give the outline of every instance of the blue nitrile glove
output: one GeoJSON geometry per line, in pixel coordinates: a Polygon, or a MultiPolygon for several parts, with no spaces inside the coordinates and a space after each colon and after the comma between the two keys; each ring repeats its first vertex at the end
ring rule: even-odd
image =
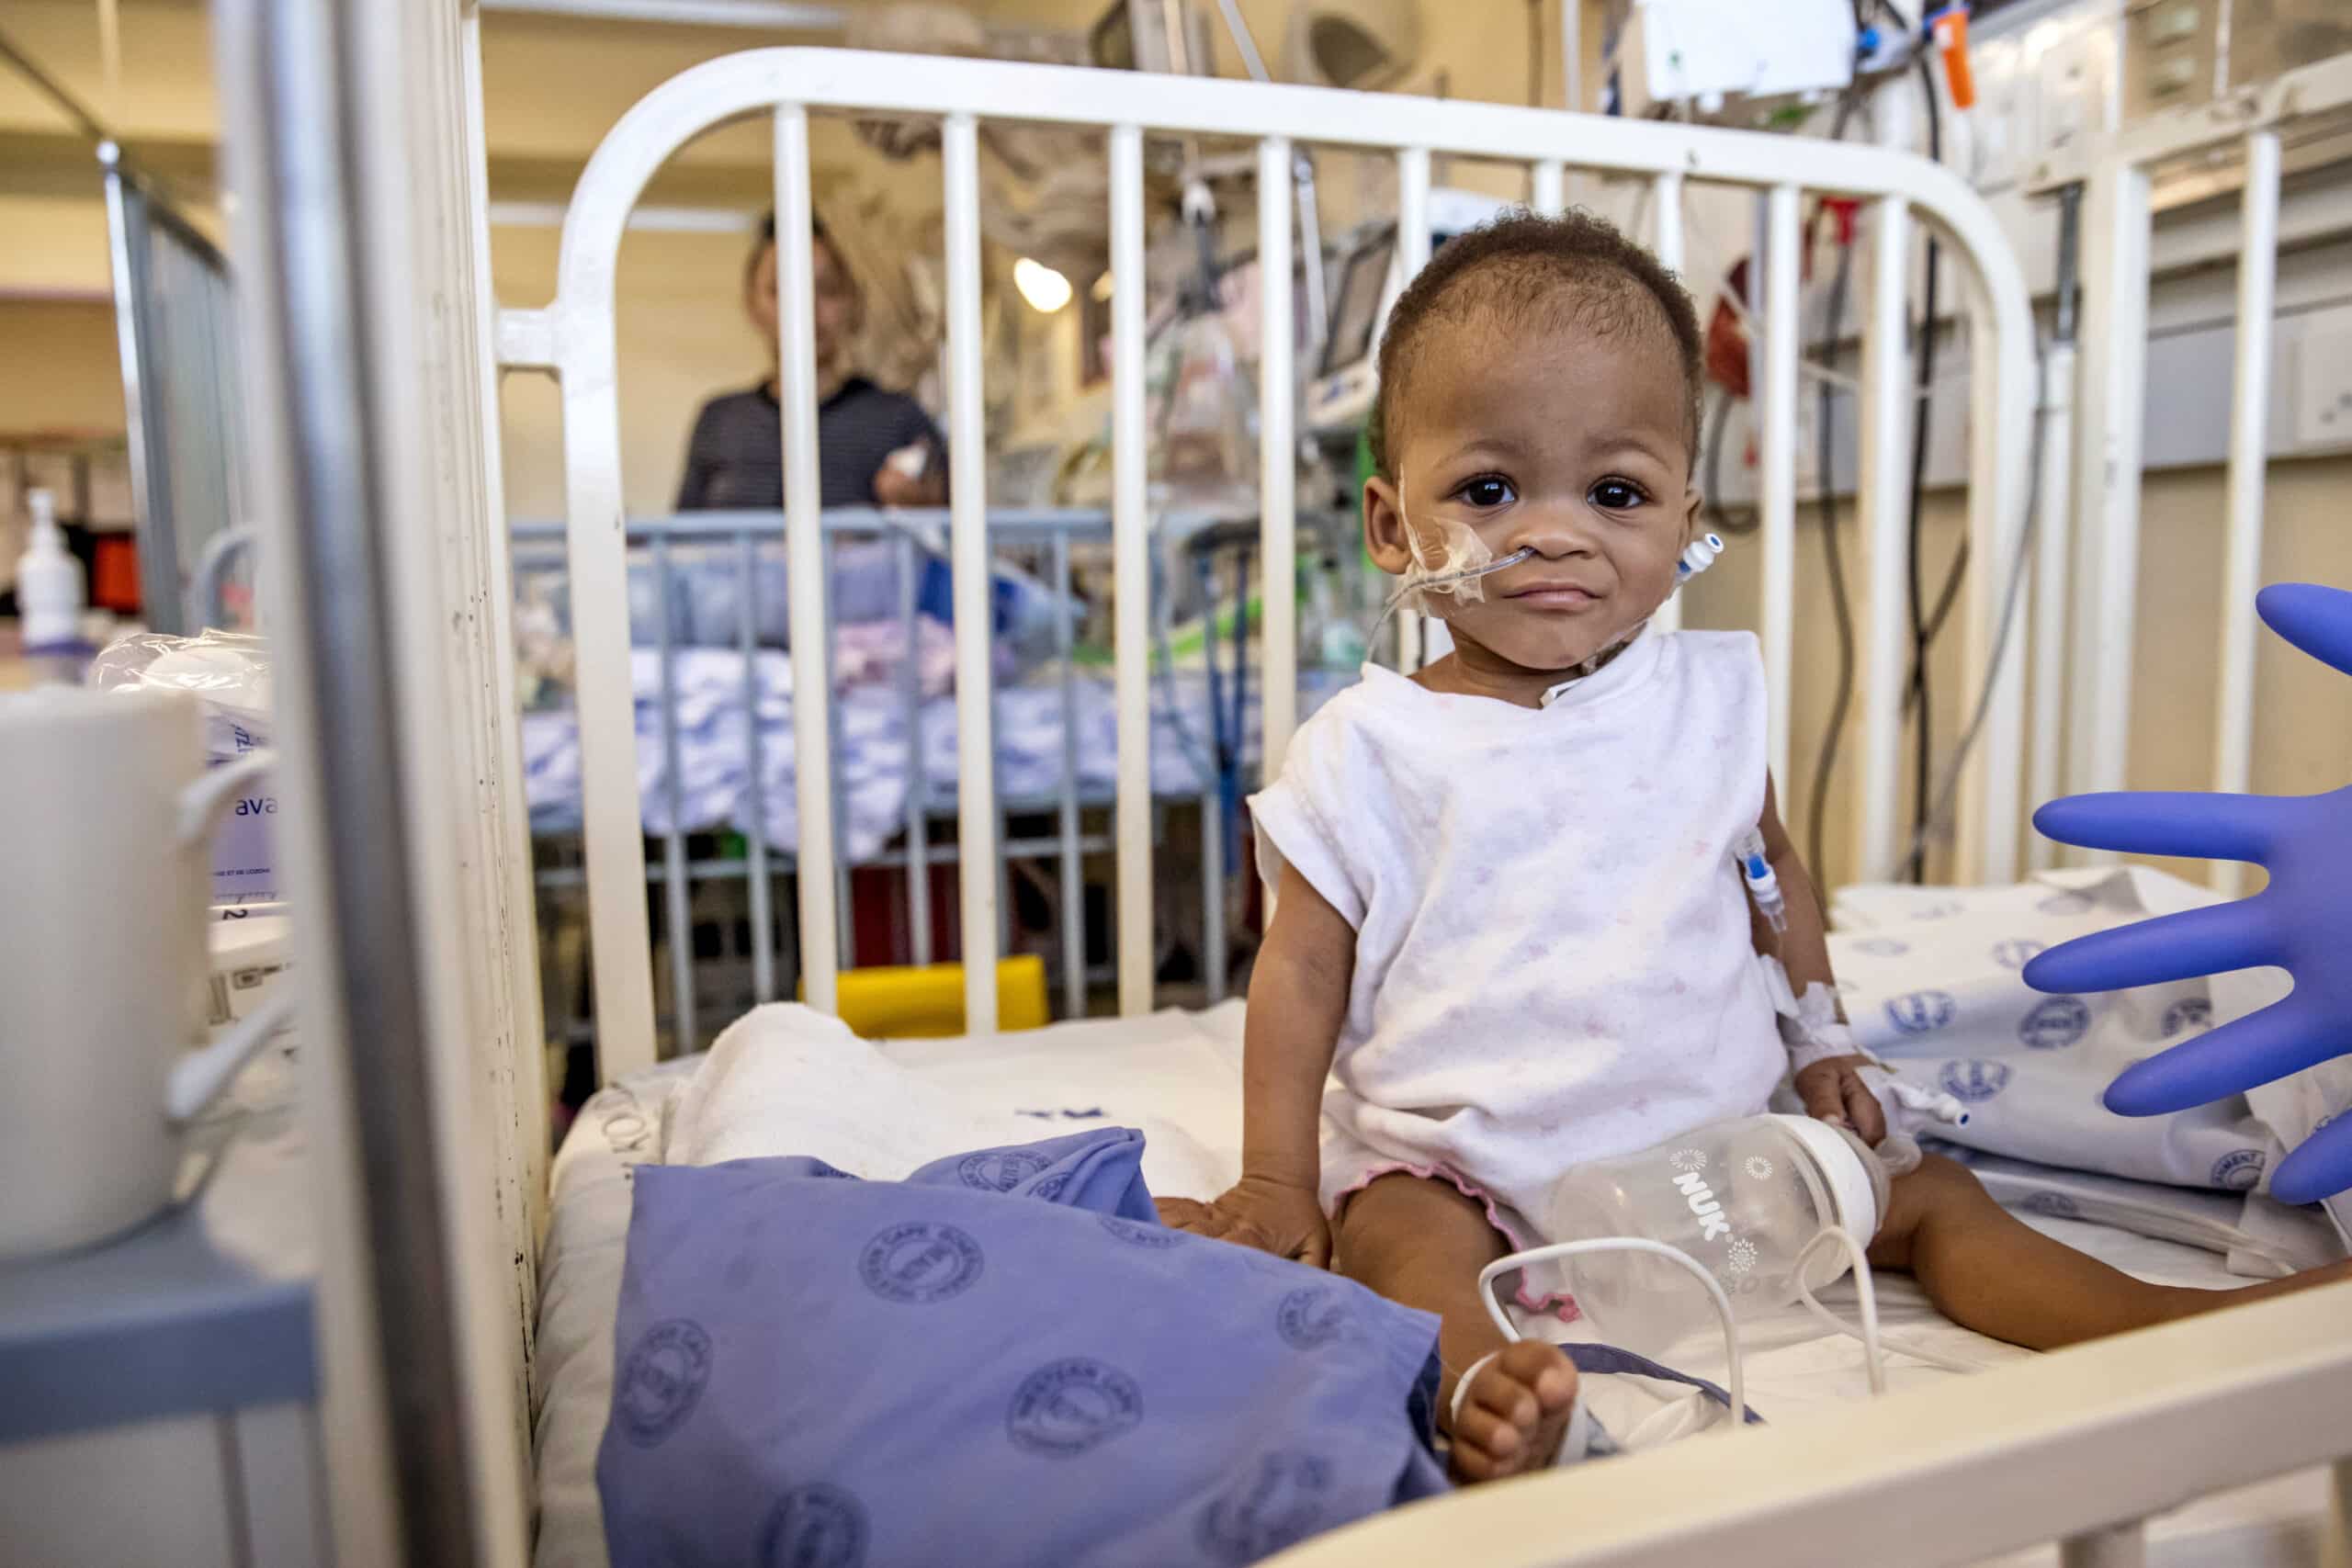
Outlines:
{"type": "MultiPolygon", "coordinates": [[[[2104,1097],[2108,1108],[2125,1116],[2171,1113],[2245,1091],[2352,1050],[2352,787],[2303,797],[2119,792],[2052,801],[2034,815],[2037,829],[2061,842],[2109,851],[2243,860],[2267,868],[2270,885],[2252,898],[2138,922],[2068,942],[2030,960],[2023,978],[2037,990],[2064,993],[2122,988],[2262,965],[2283,966],[2295,982],[2287,998],[2140,1063],[2118,1077],[2104,1097]]],[[[2257,595],[2258,615],[2281,637],[2339,671],[2352,674],[2352,593],[2312,584],[2280,584],[2257,595]]],[[[2315,1132],[2277,1168],[2270,1190],[2283,1202],[2309,1203],[2352,1187],[2352,1116],[2315,1132]]]]}

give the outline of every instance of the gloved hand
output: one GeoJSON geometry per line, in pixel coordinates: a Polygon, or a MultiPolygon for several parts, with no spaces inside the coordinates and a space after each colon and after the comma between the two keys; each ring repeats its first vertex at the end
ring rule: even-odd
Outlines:
{"type": "MultiPolygon", "coordinates": [[[[2284,966],[2295,980],[2288,998],[2139,1063],[2117,1077],[2104,1097],[2108,1108],[2122,1115],[2165,1115],[2245,1091],[2352,1050],[2352,788],[2296,797],[2126,792],[2074,797],[2047,804],[2034,816],[2036,829],[2059,842],[2130,852],[2235,859],[2264,865],[2271,880],[2264,892],[2233,903],[2163,917],[2074,940],[2036,956],[2025,966],[2024,980],[2039,991],[2064,993],[2122,988],[2262,965],[2284,966]]],[[[2266,588],[2256,598],[2260,617],[2286,640],[2339,671],[2352,674],[2352,593],[2307,583],[2266,588]]],[[[2352,1187],[2352,1115],[2312,1134],[2276,1169],[2270,1190],[2282,1202],[2309,1203],[2352,1187]]]]}

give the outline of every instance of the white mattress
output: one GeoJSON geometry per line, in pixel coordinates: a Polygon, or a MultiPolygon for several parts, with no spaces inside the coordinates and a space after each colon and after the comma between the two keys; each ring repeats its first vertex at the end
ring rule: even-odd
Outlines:
{"type": "MultiPolygon", "coordinates": [[[[686,1059],[604,1091],[589,1102],[558,1154],[552,1174],[554,1213],[543,1262],[537,1368],[537,1451],[540,1510],[537,1562],[545,1568],[606,1562],[593,1469],[612,1393],[612,1335],[628,1217],[630,1167],[662,1156],[665,1126],[696,1059],[686,1059]]],[[[1237,1001],[1205,1012],[1066,1024],[1023,1034],[886,1043],[881,1054],[978,1117],[1035,1111],[1099,1111],[1106,1122],[1166,1124],[1187,1135],[1184,1164],[1146,1172],[1159,1183],[1182,1168],[1204,1186],[1238,1171],[1242,1004],[1237,1001]]],[[[2325,1483],[2314,1472],[2199,1503],[2156,1524],[2151,1562],[2171,1568],[2281,1568],[2316,1562],[2325,1483]]],[[[1770,1421],[1868,1396],[1861,1346],[1792,1312],[1747,1334],[1748,1402],[1770,1421]]],[[[2076,1222],[2034,1216],[2030,1222],[2083,1250],[2143,1277],[2201,1288],[2238,1284],[2218,1254],[2076,1222]]],[[[1984,1366],[2030,1354],[1960,1329],[1934,1313],[1907,1279],[1890,1277],[1880,1287],[1881,1319],[1888,1335],[1984,1366]]],[[[1594,1379],[1595,1411],[1629,1447],[1651,1446],[1690,1429],[1695,1405],[1621,1379],[1594,1379]]],[[[1956,1374],[1890,1356],[1891,1393],[1956,1374]]],[[[1720,1377],[1719,1353],[1694,1347],[1677,1354],[1685,1371],[1720,1377]]],[[[2058,1561],[2053,1548],[2002,1558],[2001,1568],[2037,1568],[2058,1561]]],[[[1826,1299],[1850,1314],[1851,1284],[1840,1284],[1826,1299]]],[[[1102,1121],[1070,1118],[1062,1126],[1102,1125],[1102,1121]]]]}

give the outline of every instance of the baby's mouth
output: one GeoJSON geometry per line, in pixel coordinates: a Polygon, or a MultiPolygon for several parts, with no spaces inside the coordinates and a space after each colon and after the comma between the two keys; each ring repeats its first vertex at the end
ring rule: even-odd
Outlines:
{"type": "Polygon", "coordinates": [[[1591,588],[1575,582],[1554,581],[1532,583],[1513,590],[1503,596],[1532,608],[1578,609],[1599,603],[1601,595],[1591,588]]]}

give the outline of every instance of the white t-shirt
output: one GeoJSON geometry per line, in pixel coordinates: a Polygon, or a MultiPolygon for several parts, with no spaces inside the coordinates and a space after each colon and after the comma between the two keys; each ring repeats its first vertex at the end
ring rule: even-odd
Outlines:
{"type": "Polygon", "coordinates": [[[1354,972],[1325,1104],[1324,1194],[1328,1205],[1382,1168],[1442,1169],[1534,1219],[1553,1181],[1572,1164],[1644,1148],[1690,1128],[1761,1110],[1787,1066],[1733,850],[1761,816],[1766,779],[1766,708],[1759,651],[1747,633],[1647,635],[1542,710],[1430,690],[1374,666],[1298,730],[1275,784],[1251,798],[1261,871],[1294,865],[1356,931],[1354,972]]]}

